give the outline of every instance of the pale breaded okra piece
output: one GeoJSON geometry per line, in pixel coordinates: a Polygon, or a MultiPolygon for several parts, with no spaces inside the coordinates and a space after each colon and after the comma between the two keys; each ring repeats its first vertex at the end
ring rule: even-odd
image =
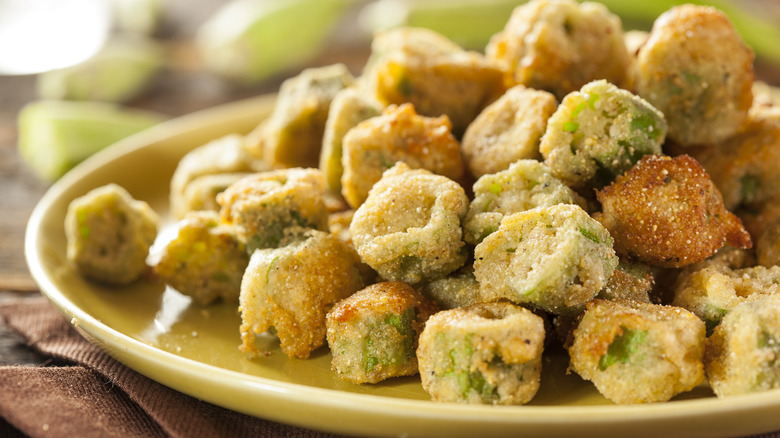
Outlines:
{"type": "Polygon", "coordinates": [[[635,404],[667,401],[676,395],[691,390],[705,380],[703,360],[706,339],[704,323],[692,313],[677,307],[627,301],[615,301],[596,299],[587,304],[587,308],[573,334],[573,343],[568,349],[570,357],[570,368],[583,378],[591,381],[602,395],[618,404],[635,404]]]}
{"type": "Polygon", "coordinates": [[[673,158],[659,155],[646,155],[629,171],[618,177],[614,183],[597,192],[597,197],[602,205],[602,211],[593,215],[609,230],[613,237],[615,250],[620,256],[660,267],[681,267],[705,260],[725,245],[730,245],[739,248],[750,248],[752,244],[750,237],[739,219],[725,208],[720,193],[699,163],[689,155],[681,155],[673,158]]]}
{"type": "Polygon", "coordinates": [[[371,190],[365,202],[356,210],[349,229],[354,244],[362,260],[378,272],[384,279],[402,281],[412,284],[445,276],[461,267],[466,261],[467,251],[462,238],[461,222],[468,208],[468,199],[462,187],[446,177],[434,174],[424,169],[413,169],[400,162],[384,173],[381,179],[371,190]]]}
{"type": "Polygon", "coordinates": [[[331,103],[336,94],[353,83],[354,78],[344,64],[334,64],[329,66],[305,69],[298,75],[284,81],[280,88],[275,106],[270,117],[259,125],[248,137],[255,141],[248,148],[254,155],[261,158],[273,168],[304,167],[317,167],[319,163],[324,131],[331,103]]]}
{"type": "Polygon", "coordinates": [[[514,162],[521,159],[540,159],[539,145],[540,140],[546,129],[548,119],[556,111],[557,103],[553,94],[519,85],[511,88],[503,95],[484,109],[468,127],[463,135],[462,148],[466,164],[472,177],[477,178],[507,169],[514,162]]]}
{"type": "Polygon", "coordinates": [[[667,129],[664,115],[643,99],[604,80],[598,80],[584,85],[580,90],[568,94],[548,121],[546,131],[540,142],[540,150],[546,164],[550,166],[554,175],[572,188],[599,188],[612,182],[615,178],[631,168],[643,155],[660,153],[667,129]]]}
{"type": "Polygon", "coordinates": [[[520,405],[529,402],[539,389],[545,333],[544,323],[541,317],[522,307],[506,302],[492,302],[442,311],[429,318],[420,337],[417,353],[422,386],[434,401],[480,404],[520,405]]]}
{"type": "Polygon", "coordinates": [[[190,212],[201,211],[219,211],[220,207],[217,201],[217,196],[231,185],[241,179],[253,174],[255,172],[241,172],[239,173],[225,173],[209,174],[196,177],[188,183],[181,194],[177,196],[175,217],[183,217],[190,212]]]}
{"type": "Polygon", "coordinates": [[[467,51],[437,32],[422,28],[398,27],[377,33],[372,42],[370,58],[361,77],[362,85],[372,92],[383,105],[411,103],[420,114],[432,117],[447,115],[452,122],[454,132],[460,136],[483,108],[504,93],[505,89],[502,71],[478,52],[467,51]]]}
{"type": "Polygon", "coordinates": [[[341,178],[342,194],[347,202],[352,208],[356,208],[364,202],[372,186],[381,178],[384,171],[390,168],[398,161],[402,161],[412,168],[423,168],[444,176],[458,182],[463,181],[465,170],[458,141],[452,134],[450,122],[446,116],[433,118],[418,115],[412,104],[403,104],[399,106],[390,106],[379,116],[367,119],[348,131],[343,140],[343,173],[341,178]]]}
{"type": "Polygon", "coordinates": [[[332,356],[332,368],[340,378],[357,384],[378,382],[393,377],[414,375],[418,373],[418,363],[416,355],[419,336],[427,319],[438,310],[434,303],[426,299],[406,283],[390,281],[373,284],[340,301],[328,312],[326,321],[327,331],[327,340],[332,356]]]}
{"type": "Polygon", "coordinates": [[[193,301],[200,305],[208,305],[219,299],[228,302],[238,302],[241,280],[248,263],[249,257],[243,245],[239,241],[234,228],[220,223],[218,212],[212,211],[192,211],[176,224],[176,237],[163,247],[159,260],[153,267],[154,271],[164,282],[185,295],[192,297],[193,301]]]}
{"type": "Polygon", "coordinates": [[[604,288],[618,263],[618,259],[612,248],[612,239],[606,229],[577,205],[560,204],[555,206],[541,207],[505,216],[496,232],[491,234],[475,247],[474,273],[480,285],[480,294],[483,301],[506,299],[518,304],[526,304],[554,314],[575,315],[582,311],[586,303],[592,299],[604,288]]]}
{"type": "Polygon", "coordinates": [[[444,277],[415,285],[415,288],[424,296],[434,301],[443,309],[450,309],[467,306],[480,303],[481,299],[479,291],[479,284],[475,278],[472,264],[468,263],[456,271],[444,277]]]}
{"type": "Polygon", "coordinates": [[[669,137],[681,146],[720,143],[738,131],[746,120],[752,101],[752,85],[754,80],[753,61],[754,55],[751,49],[745,45],[728,17],[722,12],[712,7],[688,4],[671,8],[657,18],[648,38],[638,51],[636,62],[636,87],[637,93],[663,112],[669,125],[669,137]]]}
{"type": "Polygon", "coordinates": [[[66,256],[69,261],[75,264],[81,274],[90,279],[103,283],[114,285],[128,284],[136,280],[147,270],[146,259],[157,235],[159,217],[146,202],[134,199],[127,190],[116,184],[111,183],[91,190],[82,196],[75,199],[69,204],[64,223],[67,242],[66,256]]]}
{"type": "Polygon", "coordinates": [[[604,5],[593,2],[578,3],[572,0],[533,0],[515,8],[503,30],[493,36],[485,49],[487,58],[496,62],[508,72],[512,81],[536,89],[550,91],[560,100],[569,93],[596,79],[605,79],[620,86],[625,83],[630,59],[623,38],[623,31],[620,18],[609,12],[604,5]]]}
{"type": "Polygon", "coordinates": [[[342,157],[343,153],[343,137],[348,131],[359,123],[369,118],[377,116],[381,113],[382,108],[380,103],[376,101],[367,93],[356,87],[348,87],[337,92],[331,103],[325,125],[319,163],[319,167],[325,176],[326,188],[331,192],[341,194],[341,178],[343,171],[342,157]]]}
{"type": "Polygon", "coordinates": [[[277,248],[259,249],[252,253],[248,266],[242,278],[239,305],[242,321],[240,329],[242,342],[239,350],[252,354],[259,353],[255,344],[256,336],[273,328],[280,341],[281,350],[289,357],[308,358],[312,351],[324,344],[326,333],[326,315],[336,302],[363,288],[364,282],[357,267],[359,261],[354,252],[334,235],[316,230],[309,230],[302,236],[294,237],[290,244],[277,248]]]}
{"type": "MultiPolygon", "coordinates": [[[[170,208],[172,216],[176,219],[182,219],[187,212],[192,210],[193,200],[192,191],[197,189],[191,189],[189,186],[202,177],[212,175],[246,173],[264,171],[269,169],[267,164],[251,155],[247,149],[247,141],[245,137],[237,134],[230,134],[208,142],[190,151],[178,162],[170,183],[170,208]]],[[[216,203],[216,192],[210,202],[216,203]]]]}
{"type": "Polygon", "coordinates": [[[760,392],[780,388],[780,317],[780,295],[762,296],[757,300],[738,304],[724,318],[707,341],[705,356],[706,370],[710,385],[717,397],[721,397],[760,392]]]}
{"type": "Polygon", "coordinates": [[[529,159],[521,159],[514,163],[507,169],[496,173],[483,175],[473,185],[474,196],[463,224],[465,239],[468,243],[477,244],[497,229],[503,217],[510,214],[535,208],[555,205],[563,203],[579,205],[585,207],[585,201],[578,195],[554,176],[548,166],[538,161],[529,159]]]}
{"type": "Polygon", "coordinates": [[[310,229],[327,230],[328,213],[324,201],[324,177],[318,169],[289,168],[257,173],[241,179],[230,186],[217,196],[217,201],[220,206],[220,217],[224,223],[237,226],[239,238],[250,254],[257,248],[278,247],[286,232],[296,228],[301,232],[310,229]]]}

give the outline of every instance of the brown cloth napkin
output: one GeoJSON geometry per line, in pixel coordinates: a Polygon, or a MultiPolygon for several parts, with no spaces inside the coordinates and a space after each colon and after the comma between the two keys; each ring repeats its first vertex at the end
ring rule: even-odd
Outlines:
{"type": "Polygon", "coordinates": [[[30,347],[51,358],[45,367],[0,366],[0,436],[63,437],[292,437],[320,438],[336,436],[255,418],[222,408],[180,393],[143,376],[119,363],[79,335],[53,305],[44,297],[33,299],[22,299],[0,304],[0,316],[7,326],[21,335],[30,347]]]}

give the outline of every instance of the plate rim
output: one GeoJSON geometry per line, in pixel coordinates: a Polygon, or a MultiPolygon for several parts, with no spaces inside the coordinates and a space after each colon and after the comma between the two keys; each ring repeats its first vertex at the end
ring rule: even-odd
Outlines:
{"type": "MultiPolygon", "coordinates": [[[[493,435],[517,435],[525,430],[537,436],[554,436],[574,429],[603,437],[612,429],[617,431],[642,424],[646,429],[640,435],[658,433],[658,422],[676,422],[682,424],[691,419],[722,418],[700,432],[700,436],[733,435],[736,429],[725,427],[723,423],[758,410],[762,412],[780,408],[780,390],[731,397],[724,399],[713,397],[639,405],[552,406],[493,406],[444,403],[353,393],[276,380],[229,370],[167,352],[117,331],[79,307],[57,288],[46,272],[41,259],[39,232],[49,207],[84,176],[131,152],[153,146],[157,142],[208,123],[222,123],[261,105],[270,106],[275,98],[274,93],[219,105],[169,120],[120,141],[94,154],[50,186],[32,211],[25,232],[25,257],[30,273],[42,292],[81,334],[112,357],[132,369],[172,389],[235,411],[270,420],[328,432],[369,435],[391,433],[398,435],[452,436],[452,429],[435,427],[445,422],[462,427],[461,431],[469,432],[490,421],[489,432],[493,435]],[[181,378],[169,374],[185,375],[191,379],[202,381],[204,375],[224,378],[228,388],[248,397],[252,402],[277,406],[261,413],[224,397],[213,397],[200,385],[185,385],[181,378]],[[377,417],[372,428],[332,420],[335,413],[350,413],[377,417]],[[294,408],[311,414],[305,418],[282,410],[294,408]],[[378,430],[377,424],[390,428],[378,430]]],[[[772,427],[740,428],[752,434],[780,428],[780,419],[772,427]]],[[[692,430],[683,430],[687,437],[692,430]]]]}

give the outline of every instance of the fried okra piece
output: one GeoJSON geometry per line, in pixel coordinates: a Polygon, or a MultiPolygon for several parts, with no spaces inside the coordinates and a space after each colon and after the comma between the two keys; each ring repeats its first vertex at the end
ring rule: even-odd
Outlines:
{"type": "Polygon", "coordinates": [[[706,170],[722,194],[726,208],[732,211],[739,207],[754,209],[759,208],[768,201],[780,197],[780,133],[780,107],[751,110],[750,116],[743,130],[717,145],[690,152],[706,170]]]}
{"type": "Polygon", "coordinates": [[[378,382],[393,377],[414,375],[418,373],[418,363],[416,355],[419,336],[427,319],[438,310],[434,303],[426,299],[406,283],[390,281],[373,284],[340,301],[328,312],[326,321],[327,331],[327,341],[332,354],[332,369],[341,378],[357,384],[378,382]]]}
{"type": "Polygon", "coordinates": [[[612,275],[608,280],[606,286],[597,294],[597,298],[612,300],[620,299],[641,302],[650,303],[651,299],[650,295],[654,285],[654,277],[650,268],[646,265],[620,260],[612,275]]]}
{"type": "MultiPolygon", "coordinates": [[[[211,141],[196,148],[189,152],[178,162],[170,183],[170,207],[172,216],[176,219],[182,219],[187,212],[192,210],[193,200],[193,191],[198,192],[199,188],[192,188],[188,187],[202,177],[211,175],[244,173],[264,171],[269,169],[267,164],[253,157],[247,150],[246,138],[237,134],[230,134],[211,141]]],[[[210,202],[216,203],[215,199],[211,199],[210,202]]]]}
{"type": "Polygon", "coordinates": [[[774,222],[764,229],[757,239],[755,247],[758,263],[766,267],[780,265],[780,220],[774,222]]]}
{"type": "Polygon", "coordinates": [[[585,205],[585,201],[578,195],[554,176],[548,166],[536,160],[522,159],[512,164],[508,169],[492,174],[483,175],[473,185],[474,198],[470,203],[468,212],[463,223],[465,239],[468,243],[477,244],[490,234],[497,230],[502,219],[506,215],[535,208],[555,205],[563,203],[585,205]]]}
{"type": "Polygon", "coordinates": [[[479,284],[475,278],[472,264],[467,264],[458,270],[444,277],[419,284],[414,287],[424,296],[434,301],[443,309],[450,309],[467,306],[480,303],[481,301],[479,290],[479,284]]]}
{"type": "Polygon", "coordinates": [[[319,164],[319,168],[325,176],[326,187],[329,191],[337,194],[341,193],[341,178],[343,171],[342,157],[343,153],[343,137],[348,131],[362,121],[379,115],[382,109],[380,104],[365,93],[354,87],[348,87],[337,92],[331,103],[325,125],[319,164]]]}
{"type": "Polygon", "coordinates": [[[424,169],[412,169],[400,162],[385,172],[381,179],[371,190],[366,201],[356,211],[350,226],[350,232],[354,244],[362,260],[378,272],[384,279],[402,281],[412,284],[445,276],[463,266],[467,257],[467,251],[462,238],[461,222],[468,208],[468,199],[462,187],[446,177],[434,174],[424,169]]]}
{"type": "Polygon", "coordinates": [[[67,243],[66,255],[68,260],[75,264],[81,274],[90,279],[112,285],[126,285],[136,280],[147,270],[146,259],[157,235],[159,217],[146,202],[134,199],[127,190],[116,184],[111,183],[94,189],[84,195],[73,200],[68,207],[64,223],[67,243]]]}
{"type": "Polygon", "coordinates": [[[573,343],[569,348],[570,368],[584,379],[591,381],[602,395],[618,404],[635,404],[667,401],[678,394],[689,391],[705,380],[703,360],[706,339],[704,323],[692,313],[677,307],[627,301],[614,301],[597,299],[587,304],[587,308],[573,334],[573,343]]]}
{"type": "Polygon", "coordinates": [[[705,171],[697,161],[688,155],[681,155],[674,158],[657,155],[650,155],[642,158],[639,163],[609,186],[597,192],[597,197],[602,205],[602,212],[594,215],[607,228],[614,239],[614,250],[622,257],[633,259],[655,266],[666,267],[680,267],[705,260],[726,244],[739,248],[749,248],[752,244],[750,237],[739,219],[724,207],[721,195],[705,171]]]}
{"type": "Polygon", "coordinates": [[[219,211],[220,207],[217,201],[217,196],[228,187],[239,180],[253,174],[255,172],[242,172],[240,173],[223,173],[203,175],[195,178],[187,184],[180,196],[177,197],[176,206],[177,212],[174,216],[179,217],[182,213],[186,216],[189,212],[202,211],[219,211]]]}
{"type": "Polygon", "coordinates": [[[437,32],[422,28],[400,27],[379,32],[372,41],[371,55],[363,74],[361,80],[383,105],[411,103],[420,114],[431,117],[447,115],[452,122],[454,132],[461,135],[483,108],[505,92],[503,72],[478,52],[467,51],[437,32]]]}
{"type": "Polygon", "coordinates": [[[764,266],[780,265],[780,202],[780,198],[769,200],[759,209],[742,209],[737,212],[751,236],[753,240],[757,263],[764,266]]]}
{"type": "Polygon", "coordinates": [[[351,207],[356,208],[364,202],[372,186],[381,178],[384,171],[390,168],[398,161],[402,161],[413,168],[422,168],[459,182],[463,180],[465,170],[460,151],[460,145],[451,132],[451,124],[445,116],[435,118],[418,115],[411,103],[388,107],[381,116],[370,118],[348,131],[343,141],[344,153],[343,157],[342,194],[351,207]]]}
{"type": "Polygon", "coordinates": [[[291,168],[257,173],[235,182],[217,196],[217,201],[221,207],[220,212],[221,220],[227,224],[235,225],[238,230],[238,236],[250,255],[255,249],[274,247],[279,245],[287,230],[294,228],[304,231],[310,229],[327,230],[328,213],[324,203],[324,177],[318,169],[291,168]]]}
{"type": "Polygon", "coordinates": [[[526,403],[534,397],[540,385],[541,361],[544,344],[545,332],[543,319],[525,308],[505,302],[493,302],[442,311],[429,318],[420,337],[417,355],[423,388],[435,401],[483,404],[517,405],[526,403]]]}
{"type": "Polygon", "coordinates": [[[239,350],[253,355],[259,353],[255,344],[256,336],[273,328],[280,341],[281,350],[289,357],[308,358],[312,351],[324,344],[326,336],[326,315],[336,303],[364,287],[364,283],[357,266],[358,260],[354,252],[335,236],[321,231],[311,230],[304,235],[293,239],[290,244],[278,248],[258,249],[252,255],[241,282],[239,305],[242,322],[240,329],[242,342],[239,350]]]}
{"type": "Polygon", "coordinates": [[[711,387],[718,398],[742,394],[762,392],[780,387],[780,304],[780,295],[763,296],[757,300],[738,304],[724,318],[707,341],[705,357],[706,371],[711,387]]]}
{"type": "Polygon", "coordinates": [[[547,92],[528,88],[519,85],[511,88],[497,100],[484,109],[468,127],[463,135],[462,148],[466,164],[471,174],[475,178],[505,170],[514,162],[521,159],[540,159],[539,142],[546,129],[547,121],[556,109],[557,103],[554,96],[547,92]]]}
{"type": "Polygon", "coordinates": [[[610,183],[618,176],[628,170],[646,154],[661,154],[661,146],[664,141],[667,129],[663,114],[641,98],[601,79],[584,85],[580,90],[568,94],[549,120],[540,144],[540,152],[555,175],[572,188],[599,188],[610,183]]]}
{"type": "Polygon", "coordinates": [[[773,266],[769,268],[762,266],[742,266],[743,263],[735,264],[726,259],[713,258],[688,269],[680,274],[674,288],[674,296],[672,304],[686,309],[692,312],[705,322],[709,333],[721,322],[722,318],[730,312],[734,307],[743,302],[756,300],[762,296],[776,294],[780,289],[780,266],[773,266]]]}
{"type": "Polygon", "coordinates": [[[303,167],[317,167],[319,163],[325,127],[331,103],[337,93],[353,83],[354,78],[345,65],[335,64],[329,66],[305,69],[298,75],[283,82],[280,88],[275,106],[271,115],[265,122],[260,124],[250,136],[255,142],[249,145],[249,149],[255,156],[260,157],[274,168],[303,167]]]}
{"type": "Polygon", "coordinates": [[[577,205],[560,204],[554,206],[538,208],[505,216],[496,232],[491,234],[475,247],[474,273],[480,285],[480,293],[482,301],[508,300],[518,304],[526,304],[554,314],[576,315],[584,309],[584,305],[593,298],[604,288],[618,263],[618,259],[612,248],[612,239],[606,229],[577,205]]]}
{"type": "Polygon", "coordinates": [[[493,36],[486,47],[486,56],[508,71],[513,81],[531,88],[552,92],[560,100],[569,93],[596,79],[604,79],[621,87],[626,79],[630,58],[623,39],[623,31],[620,19],[600,4],[592,2],[578,3],[572,0],[533,0],[515,8],[503,30],[493,36]]]}
{"type": "Polygon", "coordinates": [[[189,213],[176,224],[176,237],[163,247],[159,260],[153,267],[155,273],[166,283],[183,294],[191,297],[196,304],[207,305],[219,299],[228,302],[238,302],[242,277],[249,261],[249,257],[243,245],[239,241],[234,228],[220,223],[218,213],[211,211],[195,211],[189,213]]]}
{"type": "Polygon", "coordinates": [[[646,42],[640,47],[636,62],[636,91],[666,115],[669,126],[669,138],[682,145],[690,145],[720,143],[738,131],[746,120],[752,101],[752,86],[754,78],[752,50],[744,44],[733,25],[725,14],[712,7],[687,4],[671,8],[657,18],[646,42]]]}

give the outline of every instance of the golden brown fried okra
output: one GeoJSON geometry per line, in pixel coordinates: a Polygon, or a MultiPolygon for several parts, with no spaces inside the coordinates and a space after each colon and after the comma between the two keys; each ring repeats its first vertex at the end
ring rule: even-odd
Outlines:
{"type": "Polygon", "coordinates": [[[177,236],[162,248],[160,259],[153,267],[156,274],[166,283],[185,295],[191,296],[194,302],[200,305],[208,305],[218,299],[230,302],[238,302],[241,280],[249,260],[248,256],[243,244],[238,241],[236,230],[231,227],[220,223],[219,215],[212,211],[195,211],[189,213],[176,224],[177,236]]]}
{"type": "Polygon", "coordinates": [[[413,168],[423,168],[447,177],[457,182],[463,181],[465,170],[461,155],[459,143],[451,133],[451,125],[446,116],[434,118],[417,115],[411,103],[388,107],[381,116],[370,118],[348,131],[343,140],[343,154],[342,194],[351,207],[356,208],[364,202],[372,186],[381,178],[384,171],[390,168],[398,161],[402,161],[413,168]]]}
{"type": "Polygon", "coordinates": [[[693,314],[681,308],[629,301],[613,301],[597,299],[589,303],[586,310],[573,334],[573,342],[569,349],[571,369],[585,379],[592,381],[601,394],[618,404],[630,404],[660,402],[667,401],[677,394],[691,390],[705,380],[703,361],[705,343],[705,324],[693,314]]]}
{"type": "Polygon", "coordinates": [[[762,296],[759,300],[741,303],[735,306],[716,328],[712,336],[708,337],[705,358],[706,370],[710,385],[718,397],[760,392],[780,388],[780,316],[780,295],[762,296]]]}
{"type": "Polygon", "coordinates": [[[745,45],[728,17],[720,11],[711,7],[687,4],[672,8],[657,18],[647,40],[639,49],[636,64],[636,89],[639,94],[664,113],[669,124],[669,138],[682,145],[691,145],[720,143],[738,131],[745,121],[752,101],[752,84],[754,79],[752,50],[745,45]]]}
{"type": "MultiPolygon", "coordinates": [[[[246,138],[237,134],[230,134],[211,141],[196,148],[189,152],[178,162],[170,183],[170,208],[174,219],[182,219],[187,212],[192,210],[192,191],[197,189],[188,187],[204,176],[264,171],[268,169],[268,165],[252,156],[247,150],[246,138]]],[[[215,198],[210,201],[216,203],[215,198]]]]}
{"type": "Polygon", "coordinates": [[[390,281],[371,285],[340,301],[328,312],[326,321],[327,331],[327,341],[332,354],[332,368],[340,378],[359,384],[364,383],[375,383],[392,377],[413,375],[418,373],[418,363],[416,355],[419,336],[427,319],[438,310],[433,302],[426,299],[406,283],[390,281]]]}
{"type": "Polygon", "coordinates": [[[540,159],[539,142],[546,129],[547,121],[557,107],[557,102],[552,94],[518,85],[510,89],[497,100],[484,109],[466,129],[462,142],[462,149],[467,167],[474,178],[504,170],[519,159],[540,159]]]}
{"type": "Polygon", "coordinates": [[[65,231],[67,242],[67,259],[75,264],[81,274],[93,280],[109,284],[122,285],[136,281],[147,269],[146,260],[150,248],[156,237],[159,218],[146,202],[134,199],[123,187],[112,183],[92,190],[80,197],[75,199],[69,204],[65,219],[65,231]]]}
{"type": "Polygon", "coordinates": [[[554,175],[572,188],[599,188],[612,182],[615,178],[631,168],[644,155],[661,153],[661,146],[664,141],[667,129],[663,114],[643,99],[604,80],[597,80],[584,85],[580,90],[568,94],[549,120],[540,144],[541,153],[554,175]]]}
{"type": "Polygon", "coordinates": [[[255,337],[273,327],[280,341],[282,351],[289,357],[307,358],[312,351],[324,343],[326,335],[325,316],[336,302],[363,288],[364,283],[357,266],[358,260],[354,252],[334,235],[311,229],[288,245],[271,249],[258,249],[252,254],[247,268],[242,279],[239,305],[242,321],[240,329],[242,342],[241,351],[256,354],[255,337]]]}
{"type": "Polygon", "coordinates": [[[602,212],[594,215],[609,231],[614,240],[615,251],[621,256],[661,267],[681,267],[704,260],[726,244],[740,248],[748,248],[752,245],[750,237],[739,219],[723,206],[722,197],[700,164],[688,155],[683,155],[673,158],[657,155],[650,155],[642,158],[639,163],[609,186],[597,192],[597,196],[602,205],[602,212]]]}
{"type": "Polygon", "coordinates": [[[604,288],[618,263],[618,259],[612,248],[612,239],[606,229],[577,205],[560,204],[554,206],[538,208],[505,216],[496,232],[492,233],[475,247],[474,273],[480,285],[480,293],[482,301],[506,299],[518,304],[525,303],[545,311],[557,314],[576,315],[584,309],[584,305],[604,288]]]}
{"type": "Polygon", "coordinates": [[[524,308],[505,302],[493,302],[442,311],[429,318],[420,337],[417,353],[421,378],[423,387],[435,401],[469,403],[515,405],[527,403],[534,397],[540,385],[541,361],[544,344],[545,332],[543,319],[524,308]]]}
{"type": "Polygon", "coordinates": [[[514,81],[532,88],[550,91],[560,100],[567,94],[596,79],[605,79],[622,87],[626,79],[629,62],[629,55],[623,40],[623,29],[619,18],[608,11],[604,5],[592,2],[578,3],[572,0],[532,0],[514,10],[504,29],[492,37],[486,48],[486,56],[508,71],[514,81]]]}
{"type": "Polygon", "coordinates": [[[424,296],[434,301],[443,309],[449,309],[463,307],[481,302],[479,290],[479,284],[474,275],[472,264],[467,264],[458,270],[444,277],[416,285],[415,288],[424,296]]]}
{"type": "Polygon", "coordinates": [[[780,198],[780,107],[758,108],[750,112],[750,116],[743,130],[719,144],[695,150],[692,154],[706,170],[722,194],[726,208],[732,211],[740,206],[755,210],[773,198],[780,198]]]}
{"type": "Polygon", "coordinates": [[[356,211],[350,226],[350,232],[354,244],[362,260],[374,269],[385,279],[403,281],[412,284],[441,277],[460,268],[465,263],[467,252],[462,237],[461,221],[468,209],[468,199],[462,187],[445,177],[422,169],[412,169],[400,162],[385,172],[381,179],[371,190],[366,201],[356,211]]]}
{"type": "Polygon", "coordinates": [[[223,173],[203,175],[195,178],[188,183],[181,194],[177,196],[175,217],[184,217],[187,213],[197,211],[219,211],[220,207],[217,201],[217,196],[231,185],[241,179],[254,174],[249,172],[243,173],[223,173]]]}
{"type": "Polygon", "coordinates": [[[469,205],[469,209],[463,224],[465,239],[468,243],[475,244],[480,242],[488,235],[497,230],[502,219],[506,215],[539,207],[551,206],[562,203],[585,205],[584,200],[554,176],[548,166],[536,160],[522,159],[512,164],[508,169],[492,174],[483,175],[473,185],[474,198],[469,205]]]}
{"type": "Polygon", "coordinates": [[[324,131],[331,103],[336,93],[353,83],[354,78],[344,64],[334,64],[329,66],[305,69],[298,75],[287,80],[281,85],[273,112],[267,120],[259,125],[249,138],[254,139],[254,143],[249,145],[249,149],[255,156],[260,157],[274,168],[301,167],[317,167],[319,163],[324,131]]]}
{"type": "Polygon", "coordinates": [[[337,194],[341,194],[341,178],[343,171],[342,157],[343,153],[343,137],[348,131],[359,123],[371,117],[378,116],[381,112],[381,105],[365,92],[355,87],[349,87],[341,90],[335,95],[331,103],[324,129],[319,167],[325,176],[326,187],[329,191],[337,194]]]}
{"type": "Polygon", "coordinates": [[[503,73],[480,53],[463,49],[442,35],[428,29],[401,27],[379,32],[372,41],[372,53],[361,79],[367,87],[383,105],[412,103],[420,114],[431,117],[447,115],[452,122],[454,132],[460,135],[483,108],[504,93],[503,73]]]}
{"type": "Polygon", "coordinates": [[[297,228],[303,231],[307,229],[327,230],[328,213],[324,203],[324,177],[318,169],[291,168],[257,173],[235,182],[224,191],[218,195],[217,200],[221,207],[220,214],[222,221],[237,227],[239,238],[250,254],[257,248],[277,247],[288,229],[297,228]]]}
{"type": "Polygon", "coordinates": [[[654,285],[654,278],[650,268],[646,265],[620,260],[613,273],[608,280],[606,286],[597,294],[597,298],[612,300],[619,299],[650,303],[651,299],[650,294],[654,285]]]}

